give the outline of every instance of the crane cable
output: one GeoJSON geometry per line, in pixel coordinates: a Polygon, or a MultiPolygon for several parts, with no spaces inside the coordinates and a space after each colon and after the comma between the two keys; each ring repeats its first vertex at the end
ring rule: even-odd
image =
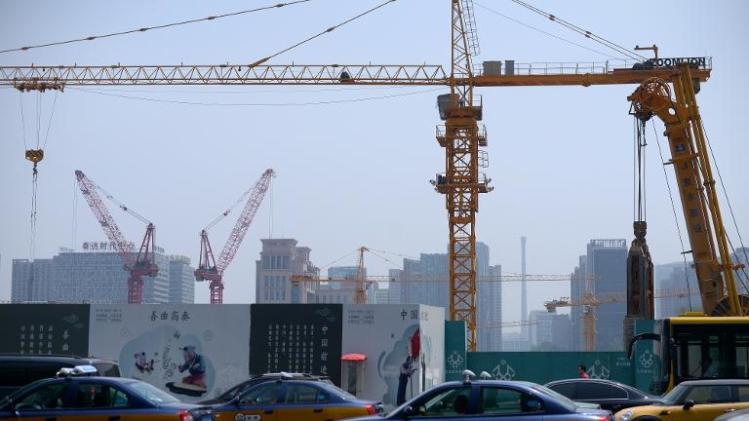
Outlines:
{"type": "Polygon", "coordinates": [[[575,42],[555,34],[548,32],[536,27],[504,14],[498,11],[488,7],[478,2],[475,2],[476,5],[485,10],[496,15],[504,18],[520,25],[538,32],[566,43],[612,59],[621,59],[621,57],[611,55],[575,42]]]}
{"type": "Polygon", "coordinates": [[[349,23],[359,19],[375,11],[396,1],[397,0],[386,0],[386,1],[359,14],[328,28],[305,39],[278,51],[255,62],[250,64],[249,67],[254,67],[262,64],[273,58],[298,47],[335,30],[349,23]]]}
{"type": "Polygon", "coordinates": [[[98,39],[146,32],[150,30],[155,30],[214,20],[267,10],[312,1],[310,0],[297,0],[284,3],[280,3],[272,5],[222,14],[164,24],[104,34],[84,37],[62,41],[12,48],[0,50],[0,54],[25,51],[29,50],[75,43],[87,41],[92,41],[98,39]]]}
{"type": "Polygon", "coordinates": [[[440,91],[446,88],[443,87],[435,88],[382,95],[342,99],[326,100],[302,102],[260,103],[232,103],[191,101],[174,99],[165,99],[149,97],[118,94],[105,91],[68,87],[67,89],[89,94],[149,102],[183,105],[190,105],[212,107],[287,107],[306,106],[329,105],[364,102],[396,98],[423,94],[440,91]]]}
{"type": "Polygon", "coordinates": [[[691,287],[689,281],[689,268],[686,256],[686,252],[684,244],[683,236],[677,214],[676,208],[670,183],[666,169],[666,162],[661,148],[660,139],[654,124],[652,124],[653,131],[656,139],[660,159],[663,164],[663,171],[670,200],[673,215],[682,251],[681,253],[683,261],[684,273],[684,280],[687,290],[688,303],[690,311],[693,311],[691,287]]]}
{"type": "Polygon", "coordinates": [[[510,0],[513,2],[534,12],[575,32],[621,54],[638,61],[645,60],[645,57],[622,46],[606,39],[600,36],[582,28],[574,24],[542,10],[521,0],[510,0]]]}
{"type": "Polygon", "coordinates": [[[36,121],[35,127],[36,135],[35,149],[30,149],[26,137],[25,114],[22,93],[19,93],[19,100],[24,148],[25,159],[33,163],[32,174],[32,188],[30,218],[30,227],[29,258],[33,263],[35,255],[35,243],[37,230],[38,182],[38,164],[43,160],[45,147],[49,138],[49,134],[53,119],[57,98],[57,94],[55,95],[48,122],[45,135],[44,142],[41,141],[43,101],[39,91],[35,99],[36,121]]]}
{"type": "MultiPolygon", "coordinates": [[[[747,249],[744,244],[743,240],[727,190],[725,186],[721,172],[708,136],[705,131],[702,121],[700,121],[702,131],[705,135],[706,141],[710,155],[715,166],[718,177],[731,217],[735,229],[741,246],[744,257],[746,263],[749,264],[749,255],[747,255],[747,249]]],[[[743,274],[747,282],[749,282],[749,276],[746,267],[740,267],[740,273],[737,269],[737,273],[743,274]]],[[[745,281],[739,275],[738,278],[745,290],[749,293],[749,287],[745,281]]],[[[726,235],[731,248],[735,252],[738,261],[738,253],[729,236],[726,235]]]]}
{"type": "Polygon", "coordinates": [[[635,130],[634,164],[635,168],[633,172],[634,183],[633,190],[634,197],[633,200],[634,212],[633,219],[636,221],[647,221],[646,210],[646,177],[645,156],[647,143],[645,125],[647,124],[636,117],[634,118],[635,130]]]}

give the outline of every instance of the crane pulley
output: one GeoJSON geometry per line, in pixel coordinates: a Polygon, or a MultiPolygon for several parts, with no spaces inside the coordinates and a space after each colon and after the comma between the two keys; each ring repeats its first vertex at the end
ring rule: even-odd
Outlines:
{"type": "Polygon", "coordinates": [[[230,207],[209,223],[201,232],[201,242],[199,264],[194,273],[197,282],[209,281],[210,295],[211,304],[223,304],[223,274],[233,259],[270,185],[271,179],[274,175],[273,169],[267,169],[253,187],[246,192],[230,207]],[[208,238],[208,230],[214,226],[222,219],[230,214],[233,208],[237,206],[245,197],[248,197],[245,206],[224,246],[218,259],[215,258],[212,247],[208,238]]]}
{"type": "Polygon", "coordinates": [[[120,256],[124,268],[129,274],[127,281],[128,293],[128,303],[139,304],[143,302],[144,276],[154,277],[160,272],[155,260],[155,242],[154,237],[155,225],[117,200],[111,195],[107,193],[89,178],[81,170],[76,170],[75,175],[82,194],[110,242],[115,248],[120,256]],[[147,224],[145,234],[141,242],[137,255],[133,255],[130,244],[127,240],[104,203],[98,192],[104,193],[107,198],[113,201],[123,210],[134,216],[142,222],[147,224]]]}

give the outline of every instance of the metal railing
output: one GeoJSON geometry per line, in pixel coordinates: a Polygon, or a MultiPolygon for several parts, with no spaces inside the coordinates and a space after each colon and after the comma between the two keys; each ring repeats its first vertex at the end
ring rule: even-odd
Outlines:
{"type": "MultiPolygon", "coordinates": [[[[594,74],[607,74],[621,69],[631,70],[639,67],[645,69],[671,68],[678,64],[680,60],[689,60],[687,59],[675,59],[667,58],[656,61],[650,60],[643,62],[632,60],[608,60],[604,62],[544,62],[514,63],[511,73],[517,76],[532,75],[571,75],[594,74]]],[[[712,70],[712,57],[705,57],[703,58],[693,58],[694,65],[703,70],[712,70]]],[[[480,76],[484,75],[484,69],[483,64],[476,63],[474,66],[474,75],[480,76]]],[[[506,61],[503,61],[501,69],[502,75],[507,75],[506,61]]]]}

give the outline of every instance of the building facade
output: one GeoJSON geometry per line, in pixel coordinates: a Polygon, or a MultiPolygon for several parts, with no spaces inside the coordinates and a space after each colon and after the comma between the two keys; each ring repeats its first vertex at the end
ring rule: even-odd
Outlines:
{"type": "MultiPolygon", "coordinates": [[[[477,288],[478,320],[478,336],[477,351],[500,351],[502,347],[502,286],[501,282],[502,278],[502,265],[493,265],[487,267],[487,275],[479,277],[477,288]]],[[[488,249],[486,262],[488,262],[488,249]]]]}
{"type": "MultiPolygon", "coordinates": [[[[421,253],[419,259],[403,259],[403,270],[391,270],[389,275],[392,280],[389,289],[390,302],[395,303],[396,296],[399,303],[415,303],[442,307],[449,312],[449,278],[448,253],[421,253]]],[[[477,350],[482,351],[500,350],[501,345],[501,292],[501,266],[490,266],[490,249],[485,243],[477,242],[476,247],[477,260],[476,264],[477,286],[477,301],[478,337],[477,350]]]]}
{"type": "MultiPolygon", "coordinates": [[[[593,346],[593,351],[620,351],[624,350],[623,337],[623,321],[626,314],[626,264],[628,249],[626,239],[595,239],[588,242],[586,255],[580,258],[580,264],[573,273],[573,279],[571,287],[571,298],[574,303],[582,301],[589,284],[592,294],[599,300],[616,299],[616,301],[604,303],[593,308],[596,317],[595,328],[595,342],[593,346]]],[[[585,350],[583,316],[584,306],[579,305],[571,307],[571,320],[573,327],[573,345],[576,350],[585,350]]]]}
{"type": "MultiPolygon", "coordinates": [[[[107,248],[79,252],[69,249],[62,249],[60,253],[50,259],[37,259],[33,261],[22,259],[13,259],[11,298],[12,302],[45,302],[78,303],[113,304],[127,303],[127,283],[128,273],[124,271],[119,254],[107,248]]],[[[155,277],[144,277],[144,303],[194,303],[194,277],[189,258],[182,256],[168,256],[157,251],[155,259],[160,271],[155,277]]]]}
{"type": "Polygon", "coordinates": [[[296,239],[261,239],[262,247],[260,259],[256,261],[256,303],[310,303],[315,302],[314,293],[314,282],[292,282],[291,275],[308,276],[314,278],[319,277],[319,269],[313,265],[310,259],[311,249],[307,247],[299,247],[296,239]]]}
{"type": "Polygon", "coordinates": [[[169,256],[169,275],[170,279],[169,286],[169,303],[194,303],[194,297],[196,280],[195,279],[194,270],[190,265],[190,259],[184,256],[169,256]]]}
{"type": "Polygon", "coordinates": [[[531,351],[569,351],[572,349],[571,332],[571,323],[570,316],[566,314],[551,313],[547,311],[534,310],[529,313],[528,323],[528,327],[531,351]]]}

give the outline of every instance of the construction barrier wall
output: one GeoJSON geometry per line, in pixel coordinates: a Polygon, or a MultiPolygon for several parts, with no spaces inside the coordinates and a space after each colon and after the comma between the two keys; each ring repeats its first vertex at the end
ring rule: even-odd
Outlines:
{"type": "Polygon", "coordinates": [[[486,371],[496,379],[505,380],[521,380],[544,384],[554,380],[579,377],[577,367],[582,364],[588,368],[588,373],[591,378],[609,379],[630,385],[634,384],[633,372],[631,363],[624,352],[476,352],[467,354],[467,368],[479,375],[482,371],[486,371]]]}

